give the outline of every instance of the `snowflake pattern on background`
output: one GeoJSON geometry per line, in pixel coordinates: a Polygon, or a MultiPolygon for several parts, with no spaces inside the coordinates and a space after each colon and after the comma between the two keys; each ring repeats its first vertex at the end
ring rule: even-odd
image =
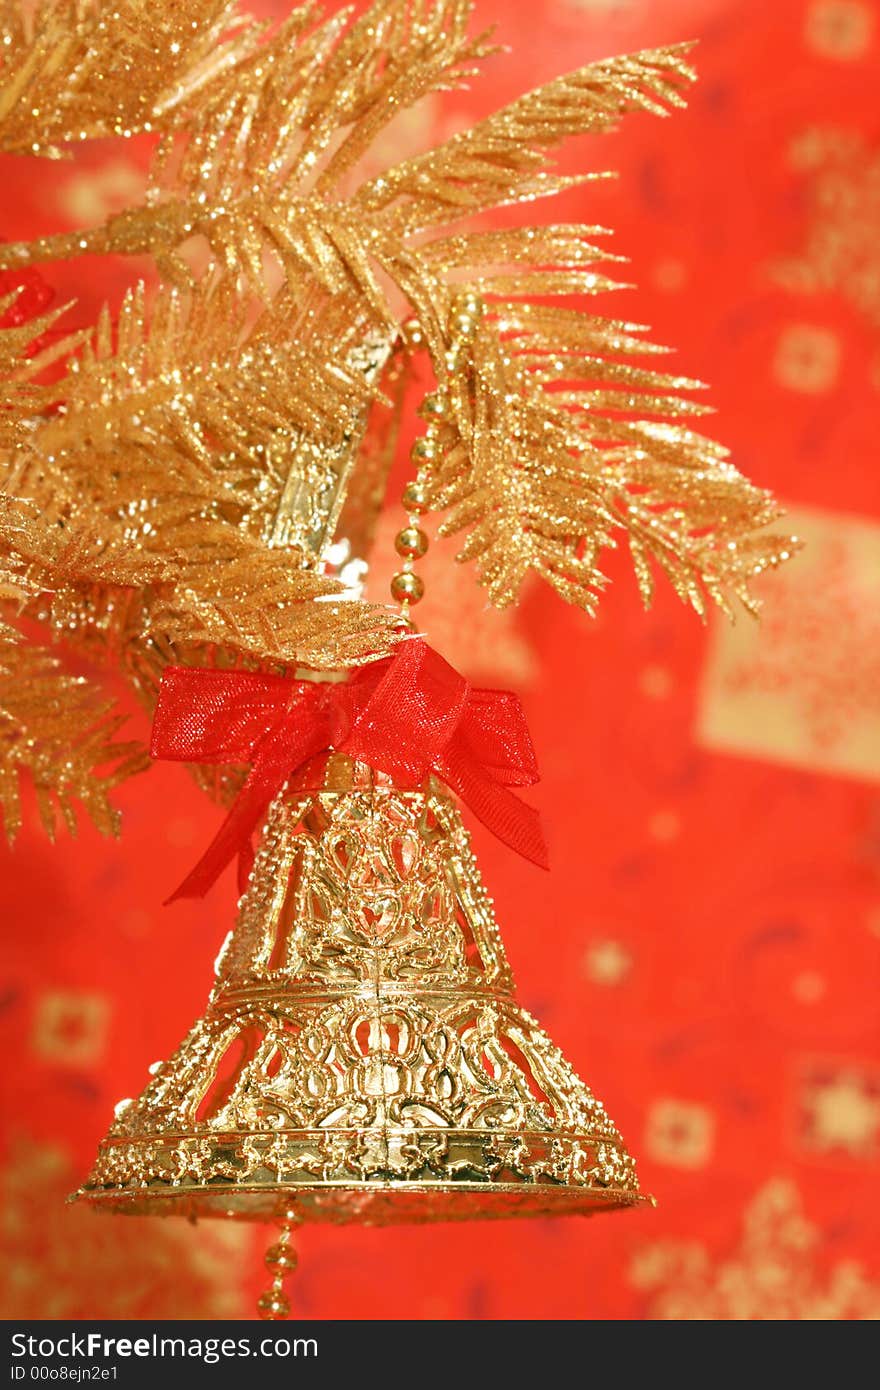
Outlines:
{"type": "Polygon", "coordinates": [[[843,515],[792,510],[788,515],[805,548],[791,563],[787,574],[779,574],[760,590],[763,605],[759,624],[716,625],[703,683],[697,733],[705,746],[862,777],[880,778],[880,526],[843,515]]]}
{"type": "Polygon", "coordinates": [[[804,181],[809,216],[804,244],[797,255],[774,266],[774,275],[780,284],[796,293],[837,292],[874,327],[880,329],[880,147],[870,144],[860,132],[844,129],[811,127],[792,142],[789,157],[791,166],[804,181]]]}
{"type": "Polygon", "coordinates": [[[868,1281],[859,1263],[845,1258],[825,1269],[822,1258],[820,1229],[805,1217],[797,1185],[782,1178],[769,1181],[745,1207],[739,1244],[728,1256],[713,1260],[705,1246],[697,1242],[661,1242],[645,1247],[634,1259],[629,1273],[634,1287],[648,1295],[647,1318],[655,1320],[876,1320],[880,1315],[880,1288],[868,1281]]]}
{"type": "Polygon", "coordinates": [[[76,1320],[93,1316],[97,1306],[106,1319],[221,1319],[246,1317],[250,1311],[247,1297],[229,1271],[245,1262],[251,1248],[252,1230],[235,1222],[206,1222],[195,1227],[184,1221],[134,1217],[101,1219],[84,1207],[68,1205],[65,1198],[77,1184],[72,1164],[61,1148],[20,1138],[13,1142],[0,1176],[0,1227],[3,1233],[4,1259],[0,1265],[0,1304],[7,1319],[76,1320]]]}

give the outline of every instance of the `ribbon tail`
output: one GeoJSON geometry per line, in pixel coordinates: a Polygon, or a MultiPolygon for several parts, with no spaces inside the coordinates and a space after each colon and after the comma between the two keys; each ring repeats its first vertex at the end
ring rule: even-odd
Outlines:
{"type": "Polygon", "coordinates": [[[490,776],[477,764],[454,751],[449,751],[437,768],[438,773],[485,826],[506,845],[539,867],[549,870],[549,856],[537,810],[524,802],[506,787],[490,776]]]}

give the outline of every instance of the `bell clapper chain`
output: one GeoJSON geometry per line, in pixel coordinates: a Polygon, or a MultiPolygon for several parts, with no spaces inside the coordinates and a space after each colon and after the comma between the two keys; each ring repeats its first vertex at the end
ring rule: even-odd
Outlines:
{"type": "Polygon", "coordinates": [[[298,1263],[297,1253],[291,1243],[293,1227],[301,1222],[301,1217],[295,1208],[289,1206],[278,1216],[279,1232],[276,1239],[266,1251],[264,1259],[267,1267],[273,1276],[271,1286],[258,1298],[257,1307],[259,1317],[264,1320],[284,1320],[289,1317],[290,1303],[283,1287],[285,1279],[294,1272],[298,1263]]]}
{"type": "MultiPolygon", "coordinates": [[[[419,406],[419,414],[428,422],[425,434],[416,439],[411,450],[411,458],[418,467],[417,477],[407,484],[402,495],[402,503],[407,515],[407,523],[395,536],[395,550],[404,563],[391,580],[391,594],[400,606],[402,619],[411,625],[409,610],[424,597],[424,580],[414,571],[415,562],[423,557],[428,550],[429,540],[421,524],[422,515],[428,510],[429,491],[427,475],[439,451],[438,435],[448,417],[449,403],[441,390],[426,395],[419,406]]],[[[483,309],[483,303],[479,296],[470,291],[464,291],[454,299],[450,316],[450,347],[446,355],[447,366],[453,373],[460,365],[461,348],[475,335],[483,309]]],[[[414,323],[409,341],[416,344],[421,337],[418,325],[414,323]]]]}

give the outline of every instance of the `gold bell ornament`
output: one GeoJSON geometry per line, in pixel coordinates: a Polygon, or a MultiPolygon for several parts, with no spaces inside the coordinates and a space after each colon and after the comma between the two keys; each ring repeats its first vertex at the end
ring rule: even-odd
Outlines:
{"type": "Polygon", "coordinates": [[[283,1280],[295,1265],[290,1226],[304,1220],[371,1224],[597,1212],[642,1202],[632,1159],[607,1114],[534,1019],[519,1006],[495,918],[448,784],[456,785],[501,836],[536,859],[533,815],[507,788],[534,778],[515,774],[521,712],[513,696],[472,689],[417,638],[390,659],[341,686],[181,668],[167,673],[156,722],[167,730],[159,753],[182,758],[218,746],[215,713],[233,689],[235,738],[249,710],[275,705],[275,723],[257,744],[252,777],[189,886],[200,892],[249,826],[247,804],[258,781],[264,790],[330,735],[347,703],[347,740],[366,746],[412,684],[420,754],[442,769],[411,786],[339,751],[324,757],[318,789],[305,790],[290,778],[271,802],[235,928],[221,953],[207,1010],[169,1061],[158,1064],[139,1099],[122,1101],[80,1199],[121,1212],[228,1216],[281,1223],[281,1238],[266,1255],[275,1280],[259,1307],[267,1319],[287,1316],[283,1280]],[[512,752],[504,787],[479,774],[480,752],[500,762],[512,752]],[[199,722],[198,693],[207,687],[209,714],[199,722]],[[505,748],[492,745],[494,718],[505,748]]]}

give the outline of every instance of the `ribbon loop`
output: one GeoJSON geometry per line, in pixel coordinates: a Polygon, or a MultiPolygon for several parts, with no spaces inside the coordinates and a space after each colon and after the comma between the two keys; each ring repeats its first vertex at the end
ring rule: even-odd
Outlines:
{"type": "Polygon", "coordinates": [[[169,667],[163,675],[153,726],[151,753],[154,758],[191,762],[252,764],[247,780],[211,845],[169,901],[184,896],[203,896],[233,857],[249,854],[250,838],[274,797],[295,773],[301,788],[303,771],[320,754],[336,749],[389,775],[401,786],[418,787],[431,771],[448,784],[499,839],[534,863],[547,867],[547,854],[536,811],[519,800],[509,788],[534,785],[539,775],[520,700],[510,692],[474,688],[420,638],[401,643],[393,655],[360,669],[345,683],[319,683],[256,673],[169,667]]]}

